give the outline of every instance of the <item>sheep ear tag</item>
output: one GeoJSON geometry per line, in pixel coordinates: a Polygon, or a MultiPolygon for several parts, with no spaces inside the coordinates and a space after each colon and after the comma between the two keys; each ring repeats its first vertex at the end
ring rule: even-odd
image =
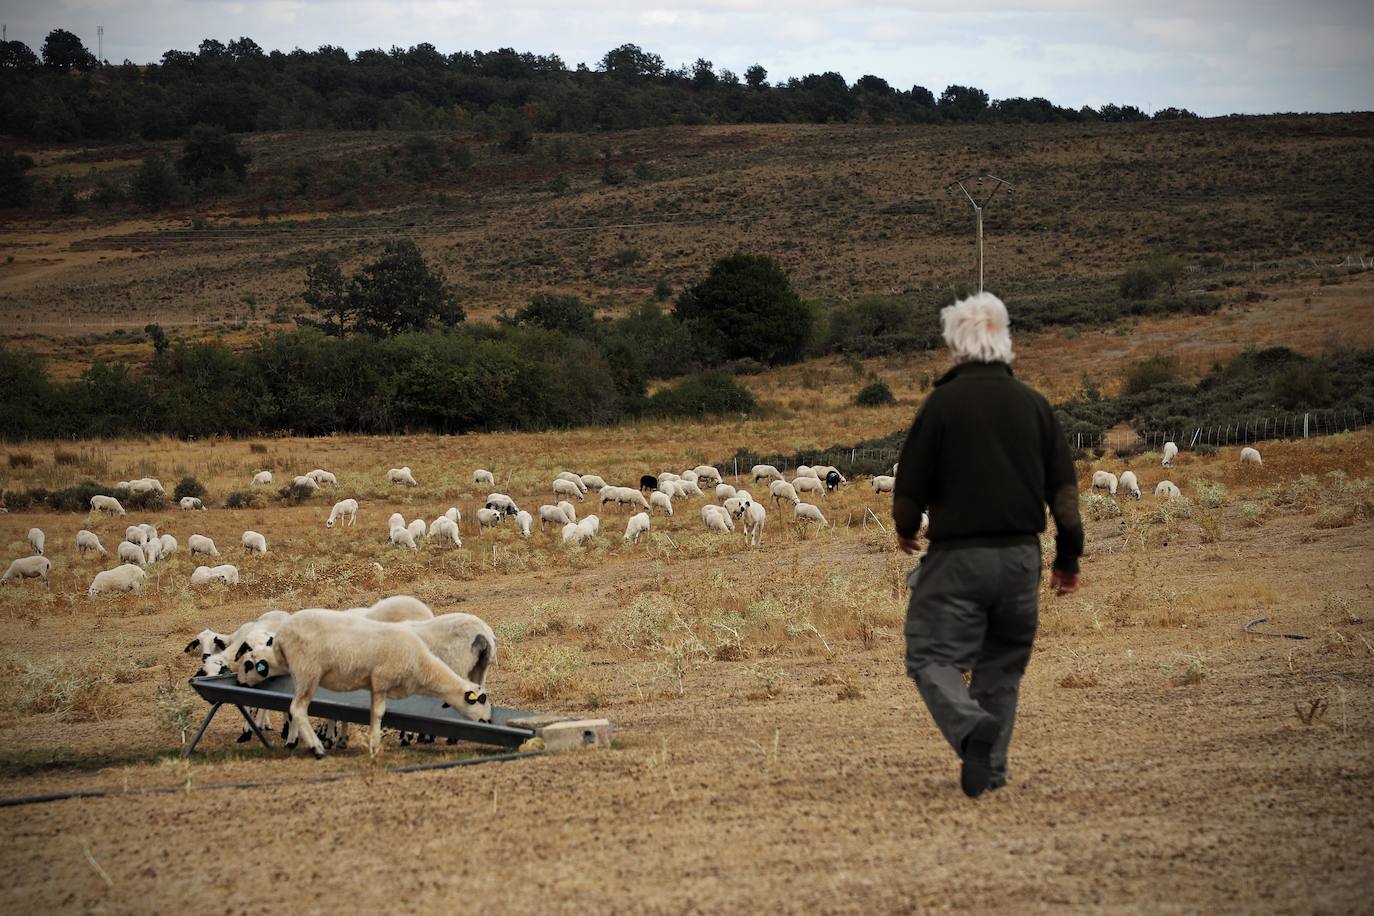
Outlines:
{"type": "Polygon", "coordinates": [[[479,702],[479,696],[477,692],[473,691],[467,691],[464,696],[467,703],[472,704],[479,702]]]}
{"type": "Polygon", "coordinates": [[[266,661],[261,660],[256,663],[255,669],[257,673],[265,677],[268,674],[269,666],[266,661]]]}

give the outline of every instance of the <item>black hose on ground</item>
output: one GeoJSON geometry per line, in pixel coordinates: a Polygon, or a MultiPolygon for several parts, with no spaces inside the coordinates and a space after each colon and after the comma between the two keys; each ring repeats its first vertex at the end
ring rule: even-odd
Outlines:
{"type": "Polygon", "coordinates": [[[1302,634],[1279,632],[1273,632],[1257,630],[1252,629],[1253,627],[1267,622],[1268,617],[1260,617],[1249,621],[1243,625],[1243,630],[1247,635],[1252,635],[1302,640],[1310,639],[1310,636],[1302,634]]]}

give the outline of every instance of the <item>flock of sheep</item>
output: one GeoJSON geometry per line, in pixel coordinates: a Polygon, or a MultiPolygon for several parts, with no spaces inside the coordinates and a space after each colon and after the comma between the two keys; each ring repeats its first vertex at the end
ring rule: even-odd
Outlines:
{"type": "MultiPolygon", "coordinates": [[[[1137,474],[1130,470],[1123,471],[1119,476],[1104,470],[1096,470],[1091,480],[1091,489],[1102,489],[1107,491],[1109,495],[1115,497],[1120,489],[1126,496],[1140,499],[1142,494],[1137,474]]],[[[1152,493],[1155,497],[1169,499],[1179,497],[1181,492],[1178,486],[1170,480],[1166,479],[1157,483],[1152,493]]],[[[1247,446],[1240,450],[1240,463],[1246,466],[1262,466],[1262,457],[1257,449],[1247,446]]],[[[1163,448],[1162,467],[1169,468],[1179,452],[1177,446],[1174,442],[1166,442],[1163,448]]]]}

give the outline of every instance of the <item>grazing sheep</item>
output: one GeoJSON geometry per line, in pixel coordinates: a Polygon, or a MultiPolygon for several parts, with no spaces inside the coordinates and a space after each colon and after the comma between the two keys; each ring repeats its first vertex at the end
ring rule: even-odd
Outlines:
{"type": "Polygon", "coordinates": [[[824,527],[828,527],[828,521],[824,515],[818,507],[810,503],[798,502],[794,507],[794,516],[797,521],[805,520],[815,522],[824,527]]]}
{"type": "Polygon", "coordinates": [[[554,497],[574,497],[580,500],[584,500],[583,490],[579,488],[579,485],[565,479],[555,479],[552,483],[552,489],[554,497]]]}
{"type": "Polygon", "coordinates": [[[145,542],[160,537],[156,527],[147,523],[143,523],[138,526],[145,533],[145,542]]]}
{"type": "Polygon", "coordinates": [[[762,480],[770,480],[768,481],[782,480],[783,476],[777,468],[771,465],[760,464],[752,467],[750,474],[753,481],[758,482],[762,480]]]}
{"type": "Polygon", "coordinates": [[[800,499],[793,485],[785,480],[778,479],[772,481],[769,485],[770,496],[774,499],[776,505],[780,507],[783,499],[795,506],[800,503],[800,499]]]}
{"type": "Polygon", "coordinates": [[[428,620],[409,623],[410,627],[436,656],[460,676],[484,687],[486,677],[496,655],[496,637],[490,625],[480,618],[470,614],[460,613],[447,613],[428,620]]]}
{"type": "Polygon", "coordinates": [[[139,566],[125,564],[113,569],[100,572],[94,578],[87,594],[91,596],[108,592],[125,592],[139,590],[146,581],[146,572],[139,566]]]}
{"type": "Polygon", "coordinates": [[[243,532],[241,538],[241,544],[246,552],[257,552],[263,554],[268,552],[266,537],[260,533],[249,530],[243,532]]]}
{"type": "Polygon", "coordinates": [[[499,493],[489,493],[484,507],[500,512],[504,516],[514,516],[520,511],[519,508],[511,497],[505,494],[499,493]]]}
{"type": "Polygon", "coordinates": [[[1171,481],[1165,480],[1158,483],[1154,490],[1154,496],[1172,499],[1180,496],[1180,489],[1171,481]]]}
{"type": "Polygon", "coordinates": [[[412,626],[385,623],[317,609],[299,610],[277,631],[273,645],[246,654],[240,681],[251,686],[273,675],[290,672],[296,689],[289,713],[297,735],[302,736],[317,758],[326,753],[320,739],[309,726],[308,707],[318,687],[343,692],[364,688],[371,691],[371,739],[373,747],[380,747],[381,725],[387,697],[400,698],[418,693],[437,697],[469,720],[491,721],[491,708],[485,691],[479,685],[457,674],[428,648],[412,626]]]}
{"type": "Polygon", "coordinates": [[[577,516],[575,508],[571,502],[565,501],[559,501],[556,507],[562,509],[569,522],[577,522],[577,516]]]}
{"type": "Polygon", "coordinates": [[[1163,450],[1162,466],[1166,468],[1171,467],[1172,461],[1177,455],[1179,450],[1176,443],[1171,441],[1164,443],[1163,450]]]}
{"type": "Polygon", "coordinates": [[[673,514],[672,498],[669,495],[661,491],[656,490],[650,494],[649,501],[650,511],[656,508],[664,511],[670,518],[673,514]]]}
{"type": "Polygon", "coordinates": [[[188,539],[188,548],[192,556],[198,553],[202,553],[212,557],[217,557],[220,555],[218,550],[212,539],[206,536],[196,534],[192,534],[188,539]]]}
{"type": "Polygon", "coordinates": [[[546,522],[561,526],[568,524],[574,520],[568,518],[560,506],[546,504],[539,507],[539,522],[541,530],[546,522]]]}
{"type": "Polygon", "coordinates": [[[406,467],[388,469],[387,480],[388,484],[402,484],[413,487],[417,485],[411,470],[408,466],[406,467]]]}
{"type": "Polygon", "coordinates": [[[556,479],[566,480],[577,486],[580,492],[585,494],[588,489],[581,479],[580,475],[567,471],[557,473],[556,479]]]}
{"type": "Polygon", "coordinates": [[[160,538],[154,538],[145,543],[142,548],[147,565],[151,565],[162,558],[162,543],[160,538]]]}
{"type": "Polygon", "coordinates": [[[725,483],[720,483],[715,486],[714,493],[716,500],[722,502],[737,495],[737,489],[732,485],[725,483]]]}
{"type": "Polygon", "coordinates": [[[159,539],[161,546],[161,557],[165,558],[176,552],[179,546],[176,538],[170,534],[162,534],[159,539]]]}
{"type": "Polygon", "coordinates": [[[413,539],[417,541],[421,539],[426,535],[427,527],[423,519],[418,518],[411,521],[407,528],[413,539]]]}
{"type": "Polygon", "coordinates": [[[231,634],[219,634],[210,630],[204,630],[188,643],[184,650],[187,655],[199,651],[201,655],[201,664],[195,677],[216,676],[230,669],[235,658],[243,655],[248,650],[242,647],[251,642],[251,647],[264,644],[290,616],[286,611],[271,610],[250,621],[243,623],[231,634]]]}
{"type": "Polygon", "coordinates": [[[451,507],[444,512],[443,516],[456,524],[456,525],[461,524],[461,513],[457,507],[451,507]]]}
{"type": "Polygon", "coordinates": [[[1126,495],[1131,496],[1138,500],[1141,498],[1141,492],[1137,476],[1133,471],[1127,470],[1120,475],[1119,482],[1120,488],[1124,490],[1126,495]]]}
{"type": "Polygon", "coordinates": [[[91,497],[90,502],[90,507],[92,511],[101,511],[110,512],[118,515],[122,515],[126,514],[124,509],[118,500],[113,497],[105,495],[96,495],[91,497]]]}
{"type": "Polygon", "coordinates": [[[203,584],[217,581],[229,585],[238,585],[240,581],[238,568],[230,564],[224,564],[214,567],[199,566],[193,572],[190,579],[190,585],[194,587],[203,584]]]}
{"type": "Polygon", "coordinates": [[[576,523],[567,523],[562,528],[560,532],[561,542],[566,543],[572,541],[579,543],[584,543],[579,537],[579,530],[576,523]]]}
{"type": "Polygon", "coordinates": [[[685,478],[678,482],[681,486],[684,497],[695,496],[700,497],[704,495],[696,480],[687,480],[685,478]]]}
{"type": "Polygon", "coordinates": [[[872,478],[871,485],[874,493],[890,493],[894,492],[895,486],[895,477],[890,475],[879,475],[872,478]]]}
{"type": "Polygon", "coordinates": [[[639,484],[639,489],[643,492],[647,493],[658,489],[659,482],[656,476],[650,475],[642,475],[639,484]]]}
{"type": "Polygon", "coordinates": [[[846,478],[836,470],[832,469],[827,472],[824,479],[825,485],[827,490],[832,492],[838,490],[842,484],[846,482],[846,478]]]}
{"type": "Polygon", "coordinates": [[[641,535],[648,532],[650,528],[650,518],[647,513],[641,512],[629,517],[623,540],[637,544],[641,535]]]}
{"type": "Polygon", "coordinates": [[[1261,466],[1263,462],[1260,452],[1255,448],[1247,446],[1240,451],[1240,460],[1243,465],[1261,466]]]}
{"type": "Polygon", "coordinates": [[[805,493],[813,493],[825,495],[826,491],[825,484],[818,478],[810,476],[795,476],[792,482],[794,489],[798,494],[805,493]]]}
{"type": "Polygon", "coordinates": [[[820,476],[814,468],[804,465],[798,465],[794,474],[794,480],[799,477],[807,477],[820,479],[820,476]]]}
{"type": "Polygon", "coordinates": [[[83,553],[88,550],[94,550],[103,555],[107,555],[107,551],[100,542],[98,537],[94,532],[87,530],[82,530],[77,532],[76,537],[76,545],[79,552],[83,553]]]}
{"type": "Polygon", "coordinates": [[[33,550],[35,555],[41,556],[44,554],[46,538],[45,533],[37,527],[32,527],[27,534],[27,539],[33,550]]]}
{"type": "Polygon", "coordinates": [[[462,547],[458,524],[445,516],[440,516],[431,527],[429,534],[430,539],[449,539],[455,547],[462,547]]]}
{"type": "Polygon", "coordinates": [[[121,563],[130,563],[141,567],[145,565],[147,561],[142,546],[126,540],[117,545],[116,556],[121,563]]]}
{"type": "Polygon", "coordinates": [[[337,502],[332,508],[326,523],[327,528],[331,528],[340,520],[346,518],[350,526],[356,525],[356,518],[359,506],[357,499],[349,498],[337,502]]]}
{"type": "Polygon", "coordinates": [[[4,575],[0,577],[0,582],[5,582],[30,578],[42,578],[45,587],[50,587],[49,576],[52,562],[44,556],[30,556],[16,559],[10,564],[4,575]]]}
{"type": "Polygon", "coordinates": [[[494,476],[490,471],[483,469],[476,469],[473,474],[473,484],[480,485],[494,486],[495,483],[494,476]]]}
{"type": "Polygon", "coordinates": [[[320,487],[316,480],[308,476],[302,475],[294,477],[291,485],[291,489],[302,490],[312,494],[318,491],[320,487]]]}
{"type": "Polygon", "coordinates": [[[684,470],[679,478],[685,482],[690,482],[695,483],[699,481],[699,476],[695,470],[692,470],[684,470]]]}
{"type": "Polygon", "coordinates": [[[735,518],[744,522],[743,536],[753,546],[758,546],[762,541],[764,528],[766,523],[766,511],[763,506],[749,498],[738,498],[738,504],[732,512],[735,518]]]}
{"type": "Polygon", "coordinates": [[[516,521],[523,538],[529,538],[531,534],[531,529],[533,521],[533,516],[525,510],[520,510],[516,516],[516,521]]]}
{"type": "Polygon", "coordinates": [[[272,484],[273,480],[273,473],[269,470],[263,470],[254,475],[251,482],[251,486],[262,486],[272,484]]]}
{"type": "Polygon", "coordinates": [[[591,531],[594,535],[599,534],[600,525],[600,521],[598,516],[594,514],[589,514],[579,521],[578,525],[591,531]]]}
{"type": "Polygon", "coordinates": [[[187,496],[179,499],[179,507],[183,510],[204,510],[205,508],[202,500],[196,497],[187,496]]]}
{"type": "Polygon", "coordinates": [[[392,527],[389,532],[388,539],[391,544],[401,547],[407,547],[413,550],[418,550],[414,536],[406,526],[402,525],[400,526],[392,527]]]}
{"type": "Polygon", "coordinates": [[[482,528],[494,528],[499,524],[503,517],[502,513],[494,509],[483,507],[476,510],[476,518],[479,524],[479,535],[482,528]]]}
{"type": "Polygon", "coordinates": [[[391,530],[398,528],[402,528],[406,527],[406,523],[401,513],[397,512],[391,515],[388,520],[388,529],[391,530]]]}
{"type": "Polygon", "coordinates": [[[313,480],[319,486],[323,486],[326,484],[333,486],[337,486],[337,477],[332,473],[322,469],[314,469],[305,475],[313,480]]]}
{"type": "Polygon", "coordinates": [[[614,486],[607,486],[600,491],[600,500],[603,505],[613,502],[620,505],[630,505],[637,508],[647,510],[649,505],[642,492],[634,488],[614,486]]]}
{"type": "Polygon", "coordinates": [[[587,490],[596,491],[598,492],[607,486],[605,482],[600,476],[588,474],[580,476],[580,481],[587,490]]]}
{"type": "Polygon", "coordinates": [[[135,495],[147,493],[155,493],[159,495],[165,495],[165,490],[161,482],[155,478],[144,478],[127,482],[126,486],[130,493],[135,495]]]}
{"type": "Polygon", "coordinates": [[[432,620],[435,615],[429,606],[413,596],[397,595],[382,599],[368,607],[349,608],[345,613],[382,622],[395,623],[432,620]]]}
{"type": "Polygon", "coordinates": [[[1106,489],[1111,496],[1115,496],[1118,489],[1118,481],[1117,477],[1109,472],[1100,470],[1093,473],[1091,485],[1091,489],[1106,489]]]}
{"type": "Polygon", "coordinates": [[[667,481],[676,481],[680,480],[680,476],[675,473],[667,471],[662,471],[657,476],[660,482],[667,481]]]}
{"type": "Polygon", "coordinates": [[[712,466],[701,465],[694,468],[693,472],[696,476],[696,480],[701,484],[713,486],[721,482],[719,470],[712,466]]]}
{"type": "Polygon", "coordinates": [[[702,514],[703,521],[707,530],[725,533],[732,532],[734,528],[733,520],[728,512],[721,506],[709,504],[703,507],[702,514]]]}

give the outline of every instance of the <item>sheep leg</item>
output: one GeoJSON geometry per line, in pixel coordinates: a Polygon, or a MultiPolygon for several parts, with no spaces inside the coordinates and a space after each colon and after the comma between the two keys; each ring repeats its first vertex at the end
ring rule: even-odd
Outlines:
{"type": "Polygon", "coordinates": [[[308,715],[308,708],[314,694],[315,683],[297,683],[297,690],[290,706],[290,714],[297,738],[304,740],[307,746],[315,755],[317,759],[325,756],[325,748],[310,726],[308,715]]]}
{"type": "Polygon", "coordinates": [[[385,712],[386,702],[386,695],[384,691],[378,690],[374,685],[371,695],[371,712],[370,747],[373,753],[377,753],[381,751],[382,735],[381,722],[385,712]]]}
{"type": "Polygon", "coordinates": [[[250,713],[241,706],[236,706],[236,708],[244,719],[246,724],[251,730],[251,735],[256,735],[264,746],[270,748],[271,745],[261,731],[250,713]]]}

